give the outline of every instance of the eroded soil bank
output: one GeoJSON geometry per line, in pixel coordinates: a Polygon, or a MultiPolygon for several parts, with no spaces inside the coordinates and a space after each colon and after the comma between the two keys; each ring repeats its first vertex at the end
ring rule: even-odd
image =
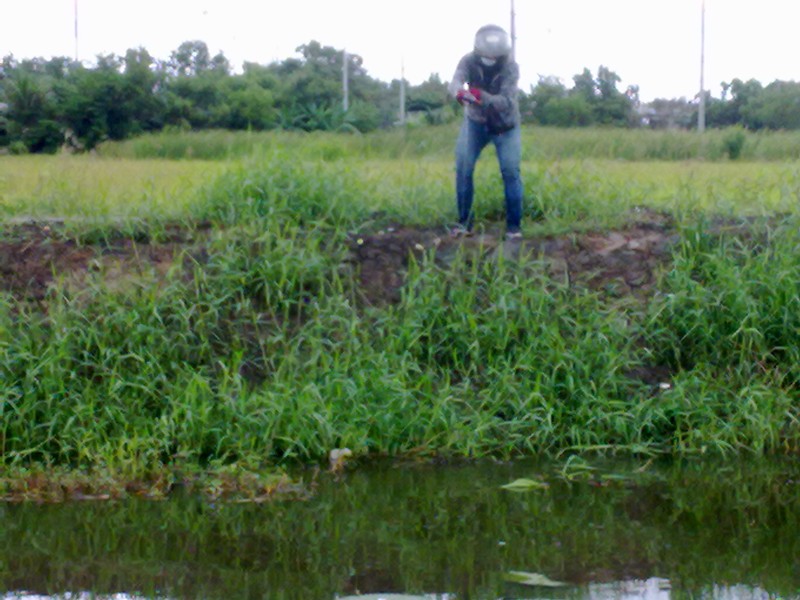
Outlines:
{"type": "MultiPolygon", "coordinates": [[[[528,236],[520,241],[504,242],[501,233],[492,229],[468,238],[453,239],[441,228],[387,227],[369,234],[351,235],[347,261],[355,268],[364,300],[373,305],[399,300],[410,256],[418,257],[434,248],[437,264],[446,265],[460,250],[475,256],[489,257],[501,253],[510,258],[526,255],[545,262],[548,273],[558,281],[584,285],[618,294],[648,295],[656,280],[656,271],[669,260],[672,246],[678,237],[670,217],[656,213],[642,213],[625,228],[552,237],[528,236]]],[[[33,221],[7,226],[0,240],[0,290],[10,292],[17,300],[40,301],[45,298],[49,287],[60,280],[79,286],[91,270],[101,270],[110,281],[149,273],[163,276],[182,253],[203,257],[205,229],[193,230],[172,228],[156,242],[146,236],[114,235],[94,243],[82,243],[64,234],[62,222],[33,221]]]]}

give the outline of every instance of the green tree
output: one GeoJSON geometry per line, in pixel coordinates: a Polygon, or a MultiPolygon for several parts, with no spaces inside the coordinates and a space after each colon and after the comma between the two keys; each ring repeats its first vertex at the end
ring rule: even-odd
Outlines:
{"type": "Polygon", "coordinates": [[[547,125],[563,127],[585,127],[594,124],[594,118],[592,106],[582,95],[573,95],[563,98],[555,99],[548,103],[541,112],[542,124],[547,125]]]}
{"type": "MultiPolygon", "coordinates": [[[[281,91],[280,104],[294,110],[299,114],[315,109],[328,109],[342,105],[343,96],[342,83],[343,52],[327,46],[323,47],[316,40],[296,48],[303,58],[299,68],[294,68],[288,76],[281,79],[281,91]]],[[[351,65],[361,60],[353,55],[349,55],[351,65]]],[[[355,75],[351,69],[350,76],[355,75]]]]}
{"type": "Polygon", "coordinates": [[[521,100],[521,112],[525,121],[554,126],[586,126],[596,124],[618,126],[629,126],[638,124],[635,107],[638,101],[638,86],[630,86],[625,94],[617,90],[617,85],[621,80],[617,74],[606,67],[600,66],[596,79],[587,67],[579,74],[573,75],[573,86],[569,91],[556,77],[541,77],[529,96],[523,96],[521,100]]]}
{"type": "Polygon", "coordinates": [[[710,127],[727,127],[735,125],[742,125],[753,129],[754,123],[748,121],[746,106],[756,101],[763,91],[763,87],[761,83],[753,79],[746,81],[736,78],[730,84],[723,82],[721,86],[722,90],[722,97],[720,101],[707,102],[706,124],[710,127]]]}
{"type": "Polygon", "coordinates": [[[190,76],[180,76],[167,82],[166,105],[166,122],[175,125],[185,125],[199,129],[219,126],[219,120],[226,118],[227,110],[222,101],[224,97],[221,83],[223,78],[209,71],[198,75],[190,76]]]}
{"type": "Polygon", "coordinates": [[[632,124],[634,112],[631,98],[617,89],[617,84],[622,80],[616,73],[604,66],[599,66],[596,87],[597,92],[594,99],[593,108],[596,123],[602,125],[624,126],[632,124]]]}
{"type": "Polygon", "coordinates": [[[763,89],[760,93],[751,97],[741,110],[744,123],[751,129],[759,129],[763,128],[775,130],[782,129],[793,130],[800,129],[800,83],[791,81],[774,81],[763,89]]]}
{"type": "Polygon", "coordinates": [[[230,64],[223,54],[219,53],[211,59],[206,43],[197,40],[183,42],[172,54],[167,66],[163,95],[165,124],[183,127],[197,128],[226,127],[231,122],[233,109],[226,96],[226,83],[230,77],[230,64]]]}
{"type": "MultiPolygon", "coordinates": [[[[568,93],[571,97],[580,99],[591,108],[591,123],[584,124],[594,124],[618,126],[627,126],[636,122],[633,102],[631,98],[617,89],[617,84],[622,80],[619,76],[608,68],[600,65],[596,79],[588,68],[584,68],[583,73],[573,76],[574,88],[568,93]]],[[[576,114],[583,114],[583,104],[575,102],[572,107],[573,110],[580,109],[576,114]]]]}
{"type": "Polygon", "coordinates": [[[62,130],[57,121],[56,106],[52,95],[42,82],[29,72],[19,70],[5,85],[5,94],[8,105],[6,117],[7,142],[20,141],[29,152],[56,152],[63,140],[62,130]]]}
{"type": "Polygon", "coordinates": [[[321,129],[337,129],[346,123],[364,130],[393,121],[397,113],[396,102],[390,115],[388,109],[389,105],[390,87],[369,77],[363,66],[363,59],[356,54],[347,53],[350,109],[356,113],[348,118],[344,113],[342,80],[344,60],[343,51],[312,41],[296,48],[302,59],[288,59],[271,67],[278,82],[274,103],[279,109],[279,122],[282,127],[308,130],[321,129]],[[377,108],[377,112],[371,108],[367,109],[364,104],[377,108]]]}
{"type": "Polygon", "coordinates": [[[279,78],[275,71],[274,65],[267,66],[251,62],[244,62],[242,77],[249,83],[253,83],[266,90],[275,90],[278,86],[279,78]]]}
{"type": "Polygon", "coordinates": [[[432,74],[427,80],[416,86],[407,86],[407,110],[412,111],[430,111],[439,109],[449,103],[449,96],[447,86],[437,74],[432,74]]]}
{"type": "Polygon", "coordinates": [[[124,68],[123,75],[123,85],[126,96],[126,101],[132,122],[130,128],[132,133],[137,133],[157,130],[164,126],[164,102],[158,95],[158,90],[164,86],[164,73],[157,61],[143,48],[128,50],[123,61],[124,68]]]}
{"type": "Polygon", "coordinates": [[[8,121],[7,117],[8,105],[4,81],[6,78],[5,66],[4,61],[0,64],[0,148],[7,146],[9,142],[8,121]]]}
{"type": "Polygon", "coordinates": [[[64,122],[85,149],[91,149],[105,139],[122,140],[143,129],[136,117],[136,112],[140,102],[147,102],[148,98],[146,92],[140,94],[132,92],[131,83],[122,72],[124,60],[112,54],[98,57],[95,69],[80,68],[58,90],[63,110],[64,122]]]}
{"type": "Polygon", "coordinates": [[[210,70],[212,65],[209,51],[205,42],[198,40],[184,41],[176,50],[172,52],[169,62],[170,71],[173,75],[180,76],[192,76],[210,70]]]}
{"type": "Polygon", "coordinates": [[[584,68],[582,72],[573,76],[573,86],[569,93],[571,96],[580,96],[591,106],[594,102],[596,97],[599,93],[596,82],[592,73],[588,68],[584,68]]]}
{"type": "Polygon", "coordinates": [[[275,126],[277,122],[277,116],[274,104],[274,97],[273,92],[259,84],[257,78],[246,73],[242,76],[232,77],[225,81],[222,91],[224,103],[228,108],[227,115],[227,122],[220,124],[226,128],[239,129],[251,129],[260,130],[269,129],[275,126]]]}
{"type": "Polygon", "coordinates": [[[572,123],[557,122],[553,113],[554,105],[566,99],[568,94],[566,87],[557,77],[550,77],[540,76],[537,86],[531,88],[531,93],[521,98],[520,109],[523,117],[526,121],[533,122],[543,125],[556,125],[565,126],[572,123]]]}

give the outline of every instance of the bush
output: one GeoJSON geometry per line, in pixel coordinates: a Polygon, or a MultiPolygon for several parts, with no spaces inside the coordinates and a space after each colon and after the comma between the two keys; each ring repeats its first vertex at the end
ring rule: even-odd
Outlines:
{"type": "Polygon", "coordinates": [[[744,131],[740,128],[733,128],[724,135],[723,142],[723,152],[728,155],[729,159],[734,160],[738,159],[741,155],[744,146],[746,141],[746,136],[744,131]]]}

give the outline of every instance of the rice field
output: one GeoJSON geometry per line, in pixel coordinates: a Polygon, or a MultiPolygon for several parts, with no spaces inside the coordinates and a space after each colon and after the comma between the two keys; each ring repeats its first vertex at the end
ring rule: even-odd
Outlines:
{"type": "Polygon", "coordinates": [[[7,220],[42,219],[60,218],[72,221],[114,219],[119,220],[144,218],[179,219],[186,214],[198,191],[223,169],[219,164],[207,161],[180,162],[151,159],[135,160],[116,160],[93,156],[0,156],[0,216],[7,220]]]}
{"type": "Polygon", "coordinates": [[[39,472],[107,473],[110,480],[163,482],[196,472],[263,471],[310,463],[325,464],[330,449],[350,448],[355,462],[377,457],[510,458],[588,453],[670,456],[795,453],[800,447],[800,412],[796,390],[800,373],[800,262],[797,208],[800,181],[794,155],[766,161],[766,149],[788,144],[781,134],[747,141],[765,156],[736,160],[691,157],[696,138],[684,138],[687,150],[653,160],[607,155],[607,147],[642,148],[677,140],[624,133],[583,132],[588,150],[559,157],[573,133],[526,130],[523,175],[526,186],[525,242],[513,253],[494,235],[502,218],[502,188],[490,150],[476,172],[476,207],[484,236],[462,247],[442,239],[453,209],[452,130],[413,131],[371,136],[270,134],[156,136],[102,148],[96,156],[0,157],[3,281],[0,287],[0,460],[0,494],[39,472]]]}

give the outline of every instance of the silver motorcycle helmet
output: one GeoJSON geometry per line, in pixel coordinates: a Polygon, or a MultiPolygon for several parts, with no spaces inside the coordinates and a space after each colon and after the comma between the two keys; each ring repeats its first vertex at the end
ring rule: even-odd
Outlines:
{"type": "Polygon", "coordinates": [[[502,27],[495,25],[487,25],[480,28],[475,35],[474,48],[474,52],[486,66],[492,66],[500,59],[508,57],[511,52],[511,43],[509,35],[502,27]]]}

